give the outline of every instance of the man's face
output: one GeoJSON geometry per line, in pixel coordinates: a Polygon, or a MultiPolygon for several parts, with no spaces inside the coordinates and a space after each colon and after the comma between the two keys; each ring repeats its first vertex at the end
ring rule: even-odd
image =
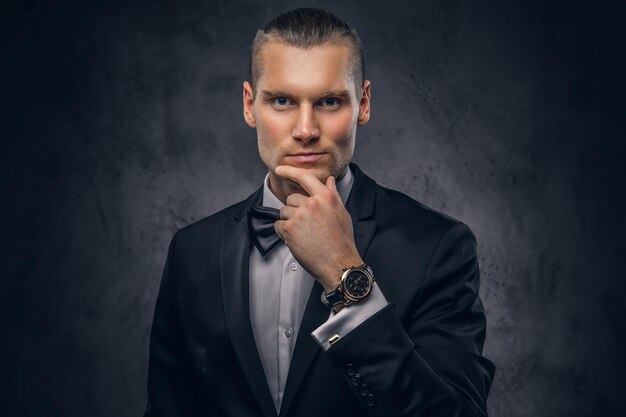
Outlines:
{"type": "Polygon", "coordinates": [[[357,125],[364,125],[369,119],[369,82],[365,81],[361,90],[357,92],[350,71],[350,50],[346,45],[330,43],[306,49],[297,48],[278,41],[272,41],[263,46],[261,53],[262,70],[256,86],[256,95],[253,100],[252,88],[248,82],[244,83],[243,99],[245,121],[257,131],[259,152],[263,161],[270,170],[270,186],[284,191],[298,189],[297,185],[277,177],[273,170],[279,165],[289,165],[309,170],[323,183],[330,174],[336,177],[343,174],[353,155],[357,125]]]}

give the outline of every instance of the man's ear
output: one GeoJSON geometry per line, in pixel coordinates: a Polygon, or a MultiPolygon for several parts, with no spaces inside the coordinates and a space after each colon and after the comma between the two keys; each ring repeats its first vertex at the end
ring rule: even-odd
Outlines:
{"type": "Polygon", "coordinates": [[[243,115],[246,122],[251,128],[256,128],[256,124],[254,116],[253,107],[254,96],[251,84],[247,80],[243,84],[243,115]]]}
{"type": "Polygon", "coordinates": [[[371,87],[371,82],[368,80],[363,81],[362,94],[360,101],[359,108],[358,125],[361,126],[365,125],[369,121],[370,115],[370,109],[371,87]]]}

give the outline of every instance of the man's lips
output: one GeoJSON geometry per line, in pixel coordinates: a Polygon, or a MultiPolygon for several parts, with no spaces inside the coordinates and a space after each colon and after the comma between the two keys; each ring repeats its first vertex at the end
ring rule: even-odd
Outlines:
{"type": "Polygon", "coordinates": [[[287,160],[302,163],[309,163],[314,162],[318,160],[327,154],[324,152],[308,152],[306,153],[299,153],[287,155],[287,160]]]}

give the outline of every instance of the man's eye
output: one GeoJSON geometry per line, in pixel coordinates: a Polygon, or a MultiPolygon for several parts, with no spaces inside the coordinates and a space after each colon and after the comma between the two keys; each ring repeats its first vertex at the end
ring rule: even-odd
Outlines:
{"type": "Polygon", "coordinates": [[[279,106],[285,106],[289,104],[289,99],[285,97],[277,97],[273,99],[272,103],[279,106]]]}
{"type": "Polygon", "coordinates": [[[326,107],[335,107],[339,105],[340,103],[340,101],[338,99],[330,97],[326,98],[325,97],[322,101],[322,105],[326,107]]]}

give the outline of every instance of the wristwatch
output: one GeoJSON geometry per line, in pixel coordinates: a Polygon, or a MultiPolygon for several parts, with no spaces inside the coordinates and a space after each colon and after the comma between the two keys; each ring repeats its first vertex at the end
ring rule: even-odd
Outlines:
{"type": "Polygon", "coordinates": [[[363,265],[344,268],[341,277],[340,281],[334,290],[328,292],[324,291],[321,296],[321,300],[328,307],[333,308],[339,305],[348,305],[359,302],[367,297],[371,292],[374,279],[374,275],[372,270],[368,265],[364,264],[363,265]]]}

